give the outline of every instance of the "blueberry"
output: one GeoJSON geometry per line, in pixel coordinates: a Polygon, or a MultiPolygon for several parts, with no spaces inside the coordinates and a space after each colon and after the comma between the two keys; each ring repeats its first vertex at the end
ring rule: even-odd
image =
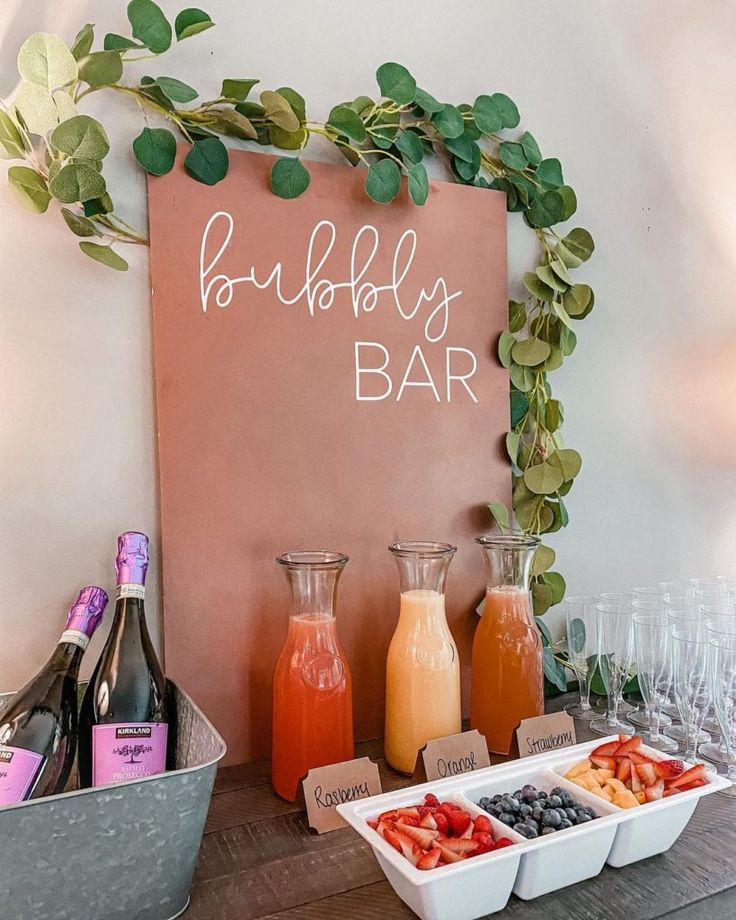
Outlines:
{"type": "Polygon", "coordinates": [[[487,797],[482,797],[479,801],[479,807],[487,811],[488,811],[491,805],[491,800],[487,797]]]}
{"type": "Polygon", "coordinates": [[[498,804],[501,800],[504,797],[500,794],[495,794],[490,800],[492,804],[498,804]]]}
{"type": "Polygon", "coordinates": [[[589,806],[583,806],[585,813],[588,814],[591,819],[593,819],[597,817],[597,816],[593,809],[589,806]]]}
{"type": "Polygon", "coordinates": [[[544,826],[542,829],[541,834],[544,835],[554,834],[556,829],[550,826],[544,826]]]}
{"type": "Polygon", "coordinates": [[[518,789],[513,793],[513,797],[518,800],[521,801],[523,797],[522,790],[518,789]]]}
{"type": "Polygon", "coordinates": [[[527,839],[535,839],[538,835],[538,831],[533,827],[525,823],[519,823],[514,825],[513,830],[520,835],[527,839]]]}
{"type": "Polygon", "coordinates": [[[553,808],[557,808],[562,806],[562,800],[558,794],[552,793],[548,799],[548,807],[553,808]]]}
{"type": "Polygon", "coordinates": [[[566,819],[562,819],[559,825],[560,830],[569,828],[573,826],[571,821],[570,823],[570,821],[566,819]]]}
{"type": "Polygon", "coordinates": [[[559,815],[561,819],[566,820],[568,816],[567,817],[566,809],[562,807],[559,807],[555,809],[559,815]]]}
{"type": "Polygon", "coordinates": [[[516,814],[520,811],[521,803],[514,797],[506,796],[503,803],[506,811],[509,811],[514,814],[516,814]]]}
{"type": "Polygon", "coordinates": [[[587,823],[592,820],[590,816],[586,812],[578,813],[577,822],[579,824],[587,823]]]}
{"type": "Polygon", "coordinates": [[[531,804],[537,800],[538,796],[537,788],[530,784],[527,784],[522,787],[522,796],[524,801],[531,804]]]}
{"type": "Polygon", "coordinates": [[[542,819],[542,823],[544,826],[556,828],[560,825],[562,819],[556,810],[551,808],[544,811],[542,819]]]}
{"type": "Polygon", "coordinates": [[[539,823],[542,819],[544,809],[541,806],[537,805],[532,809],[532,817],[539,823]]]}
{"type": "Polygon", "coordinates": [[[523,803],[520,806],[519,813],[521,817],[526,818],[532,814],[532,808],[529,804],[523,803]]]}
{"type": "Polygon", "coordinates": [[[574,800],[570,794],[564,791],[560,796],[562,803],[563,807],[572,808],[575,804],[574,800]]]}
{"type": "Polygon", "coordinates": [[[563,788],[558,786],[552,789],[550,794],[553,795],[562,796],[562,795],[565,791],[563,788]]]}
{"type": "Polygon", "coordinates": [[[503,812],[498,818],[498,820],[508,827],[512,827],[513,825],[517,823],[515,816],[507,812],[503,812]]]}
{"type": "Polygon", "coordinates": [[[573,824],[577,823],[578,816],[573,808],[567,807],[569,808],[565,808],[566,816],[569,821],[573,824]]]}
{"type": "Polygon", "coordinates": [[[539,836],[539,830],[536,822],[532,823],[526,822],[524,824],[528,829],[526,835],[528,839],[534,839],[539,836]]]}

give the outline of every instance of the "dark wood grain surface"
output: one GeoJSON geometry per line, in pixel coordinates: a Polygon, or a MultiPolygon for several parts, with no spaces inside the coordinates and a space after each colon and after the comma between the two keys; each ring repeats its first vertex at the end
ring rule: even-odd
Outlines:
{"type": "MultiPolygon", "coordinates": [[[[348,827],[319,837],[309,830],[304,815],[294,806],[278,798],[271,789],[267,761],[222,769],[218,774],[187,920],[408,920],[415,916],[399,899],[385,880],[368,844],[348,827]]],[[[620,869],[605,868],[598,877],[532,901],[522,901],[513,895],[504,911],[495,915],[503,920],[653,920],[734,920],[736,916],[736,800],[713,794],[701,800],[685,832],[667,853],[620,869]]],[[[386,766],[380,740],[358,744],[355,756],[370,756],[379,763],[384,792],[412,783],[386,766]]],[[[593,737],[577,722],[578,741],[593,737]]],[[[559,709],[566,699],[560,697],[547,708],[559,709]]]]}

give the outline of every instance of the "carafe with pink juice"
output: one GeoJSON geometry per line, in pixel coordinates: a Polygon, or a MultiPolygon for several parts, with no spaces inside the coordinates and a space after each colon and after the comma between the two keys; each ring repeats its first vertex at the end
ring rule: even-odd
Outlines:
{"type": "Polygon", "coordinates": [[[418,752],[429,740],[461,732],[460,666],[456,644],[447,623],[445,609],[445,584],[449,566],[457,548],[447,543],[402,541],[388,547],[398,565],[400,585],[400,606],[398,622],[388,650],[386,680],[385,757],[394,769],[407,774],[413,773],[418,752]]]}

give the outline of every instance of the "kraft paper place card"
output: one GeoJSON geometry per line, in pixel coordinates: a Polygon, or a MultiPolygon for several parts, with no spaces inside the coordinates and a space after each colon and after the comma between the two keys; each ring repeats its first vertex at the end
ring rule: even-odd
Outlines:
{"type": "Polygon", "coordinates": [[[489,755],[485,738],[476,729],[433,740],[427,743],[418,756],[415,776],[422,781],[431,781],[473,771],[490,765],[489,755]]]}
{"type": "Polygon", "coordinates": [[[380,794],[382,790],[378,767],[368,756],[310,770],[302,782],[302,790],[309,826],[320,834],[346,826],[346,822],[340,817],[336,810],[336,805],[355,801],[380,794]]]}
{"type": "Polygon", "coordinates": [[[521,758],[575,745],[576,739],[573,718],[564,712],[559,712],[522,720],[517,731],[519,754],[521,758]]]}

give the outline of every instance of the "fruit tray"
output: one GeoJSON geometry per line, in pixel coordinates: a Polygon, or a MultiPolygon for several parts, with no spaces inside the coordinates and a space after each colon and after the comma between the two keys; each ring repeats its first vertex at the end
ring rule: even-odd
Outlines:
{"type": "Polygon", "coordinates": [[[177,718],[176,769],[161,775],[93,789],[70,789],[64,793],[0,807],[0,840],[4,841],[0,864],[0,919],[5,920],[172,920],[186,910],[218,763],[225,753],[225,742],[190,698],[170,681],[169,690],[175,702],[177,718]]]}
{"type": "MultiPolygon", "coordinates": [[[[512,893],[529,900],[598,875],[606,863],[617,868],[668,850],[684,830],[701,796],[729,787],[729,782],[718,774],[707,775],[705,784],[628,808],[620,807],[564,777],[566,773],[602,746],[620,742],[616,735],[566,748],[338,806],[338,812],[371,846],[378,862],[397,895],[423,920],[472,920],[503,909],[512,893]],[[489,818],[494,839],[505,837],[514,844],[426,870],[417,867],[370,824],[389,811],[418,805],[429,794],[444,802],[453,803],[469,814],[474,823],[480,815],[489,818]],[[597,818],[528,840],[477,804],[482,800],[509,794],[528,785],[549,794],[555,787],[566,792],[583,811],[591,807],[597,818]]],[[[662,761],[663,755],[641,744],[639,754],[662,761]]],[[[420,827],[412,835],[421,840],[420,827]]]]}

